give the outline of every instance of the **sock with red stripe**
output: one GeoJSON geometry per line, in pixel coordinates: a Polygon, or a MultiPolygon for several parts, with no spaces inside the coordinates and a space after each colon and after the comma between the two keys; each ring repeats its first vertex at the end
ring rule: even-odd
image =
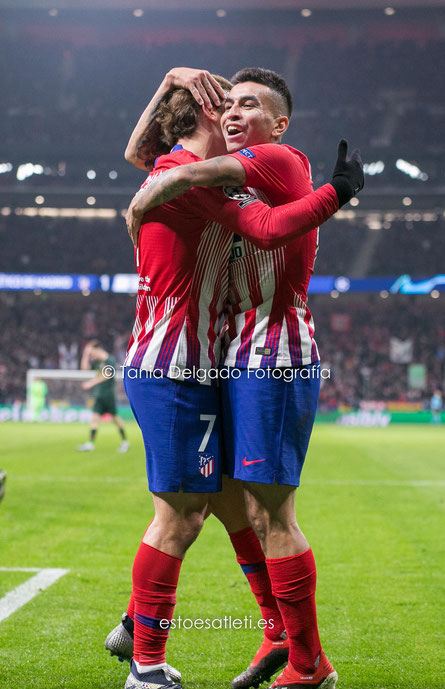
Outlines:
{"type": "Polygon", "coordinates": [[[272,585],[272,590],[276,598],[285,626],[289,641],[289,661],[298,672],[305,674],[309,674],[314,671],[317,659],[321,651],[321,647],[317,623],[315,596],[316,584],[316,568],[312,550],[310,549],[302,553],[288,557],[268,559],[266,561],[272,585]]]}
{"type": "Polygon", "coordinates": [[[171,622],[176,601],[176,589],[182,560],[158,550],[142,542],[136,555],[133,567],[133,590],[132,597],[134,601],[134,660],[143,665],[156,665],[165,662],[165,648],[168,636],[169,625],[166,620],[171,622]]]}
{"type": "Polygon", "coordinates": [[[284,630],[284,624],[275,598],[272,592],[271,584],[263,550],[255,533],[250,526],[242,530],[229,535],[240,565],[249,583],[251,589],[261,610],[262,617],[267,623],[264,632],[266,638],[275,641],[279,639],[284,630]]]}

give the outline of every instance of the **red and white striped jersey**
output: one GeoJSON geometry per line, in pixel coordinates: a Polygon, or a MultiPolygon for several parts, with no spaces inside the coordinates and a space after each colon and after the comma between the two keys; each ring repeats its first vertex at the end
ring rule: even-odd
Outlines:
{"type": "MultiPolygon", "coordinates": [[[[298,366],[314,363],[320,359],[314,336],[314,322],[307,304],[307,291],[318,248],[318,227],[310,231],[280,248],[269,251],[260,250],[255,245],[240,237],[235,237],[229,271],[229,296],[224,334],[224,364],[244,368],[298,366]]],[[[299,199],[312,191],[311,169],[307,157],[297,150],[286,145],[264,144],[245,149],[232,155],[242,163],[246,172],[246,186],[264,202],[275,206],[299,199]]]]}
{"type": "MultiPolygon", "coordinates": [[[[143,218],[136,255],[137,268],[140,277],[136,308],[135,322],[124,365],[154,371],[161,371],[163,375],[180,378],[182,369],[211,369],[220,363],[221,341],[219,337],[229,290],[229,262],[234,231],[249,239],[242,245],[243,261],[233,261],[231,271],[231,315],[229,319],[229,332],[234,343],[240,337],[243,352],[250,341],[246,326],[265,309],[272,315],[278,313],[275,303],[277,297],[280,302],[284,296],[280,279],[289,246],[314,234],[312,229],[316,222],[323,222],[339,208],[336,193],[331,185],[325,185],[314,193],[302,198],[312,187],[307,175],[292,194],[287,193],[287,200],[301,199],[279,209],[259,202],[263,197],[262,191],[255,197],[241,189],[226,187],[222,189],[193,189],[183,196],[150,211],[143,218]],[[300,234],[300,240],[292,240],[285,248],[266,252],[261,248],[275,246],[300,234]]],[[[171,167],[201,160],[193,154],[176,145],[170,155],[161,156],[142,187],[171,167]]],[[[279,164],[282,146],[273,146],[273,153],[279,164]]],[[[310,241],[299,246],[298,252],[314,244],[310,241]]],[[[288,330],[292,328],[292,312],[289,316],[288,330]]],[[[246,365],[240,356],[235,365],[246,365]]],[[[276,191],[271,198],[272,205],[277,197],[276,191]]],[[[266,332],[266,348],[271,336],[266,332]]],[[[291,172],[295,177],[294,164],[292,159],[291,172]]]]}
{"type": "MultiPolygon", "coordinates": [[[[208,369],[219,365],[221,344],[219,334],[224,301],[227,295],[228,265],[233,235],[216,222],[202,218],[193,212],[193,203],[189,194],[152,210],[144,216],[140,232],[136,257],[137,270],[140,277],[136,306],[135,321],[124,365],[154,371],[162,371],[163,375],[180,378],[179,370],[198,368],[208,369]]],[[[181,147],[175,147],[171,153],[161,157],[141,188],[145,187],[152,179],[171,167],[201,160],[181,147]]]]}

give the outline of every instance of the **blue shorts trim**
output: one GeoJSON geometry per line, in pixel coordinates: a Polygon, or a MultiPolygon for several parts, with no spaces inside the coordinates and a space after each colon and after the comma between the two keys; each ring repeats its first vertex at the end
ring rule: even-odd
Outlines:
{"type": "Polygon", "coordinates": [[[320,386],[320,366],[318,362],[304,367],[281,369],[231,369],[230,374],[220,380],[223,426],[224,470],[230,477],[249,482],[298,486],[316,413],[320,386]],[[262,371],[261,377],[256,373],[262,371]]]}
{"type": "Polygon", "coordinates": [[[218,388],[197,383],[173,380],[166,377],[154,378],[146,375],[144,370],[127,367],[124,371],[124,387],[134,415],[142,433],[146,455],[146,465],[149,489],[153,492],[213,493],[221,490],[220,414],[218,388]]]}

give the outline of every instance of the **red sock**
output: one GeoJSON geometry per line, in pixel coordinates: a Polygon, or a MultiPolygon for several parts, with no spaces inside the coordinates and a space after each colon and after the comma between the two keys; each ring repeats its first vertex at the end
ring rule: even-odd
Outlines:
{"type": "Polygon", "coordinates": [[[182,560],[162,552],[142,542],[136,555],[133,568],[134,630],[134,659],[144,665],[151,665],[165,662],[165,648],[168,636],[168,630],[160,620],[167,620],[171,621],[176,601],[176,589],[182,560]]]}
{"type": "Polygon", "coordinates": [[[279,639],[284,630],[284,624],[275,598],[273,594],[264,554],[259,541],[252,528],[249,527],[229,535],[240,565],[249,583],[251,589],[261,610],[263,620],[268,621],[263,633],[267,638],[274,641],[279,639]]]}
{"type": "Polygon", "coordinates": [[[321,646],[318,632],[315,597],[316,581],[316,569],[312,550],[310,549],[303,553],[288,557],[266,560],[267,566],[272,584],[272,590],[277,600],[289,640],[289,660],[296,670],[305,674],[310,674],[315,668],[315,663],[321,650],[321,646]]]}
{"type": "Polygon", "coordinates": [[[128,617],[130,617],[133,621],[134,619],[134,598],[133,593],[132,591],[127,607],[127,612],[126,610],[128,617]]]}
{"type": "MultiPolygon", "coordinates": [[[[132,592],[128,603],[126,612],[127,612],[128,617],[132,620],[134,620],[134,599],[133,592],[132,592]]],[[[144,534],[147,532],[153,522],[153,518],[149,524],[144,534]]]]}

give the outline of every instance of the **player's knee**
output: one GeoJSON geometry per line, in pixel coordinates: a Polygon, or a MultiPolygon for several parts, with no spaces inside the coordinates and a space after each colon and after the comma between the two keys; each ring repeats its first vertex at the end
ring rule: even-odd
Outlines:
{"type": "Polygon", "coordinates": [[[269,531],[269,516],[265,510],[257,504],[249,504],[247,513],[248,519],[251,526],[262,544],[265,540],[269,531]]]}
{"type": "Polygon", "coordinates": [[[202,528],[204,521],[205,515],[200,512],[194,512],[186,516],[182,522],[181,529],[181,534],[182,542],[185,547],[189,547],[197,538],[202,528]]]}

